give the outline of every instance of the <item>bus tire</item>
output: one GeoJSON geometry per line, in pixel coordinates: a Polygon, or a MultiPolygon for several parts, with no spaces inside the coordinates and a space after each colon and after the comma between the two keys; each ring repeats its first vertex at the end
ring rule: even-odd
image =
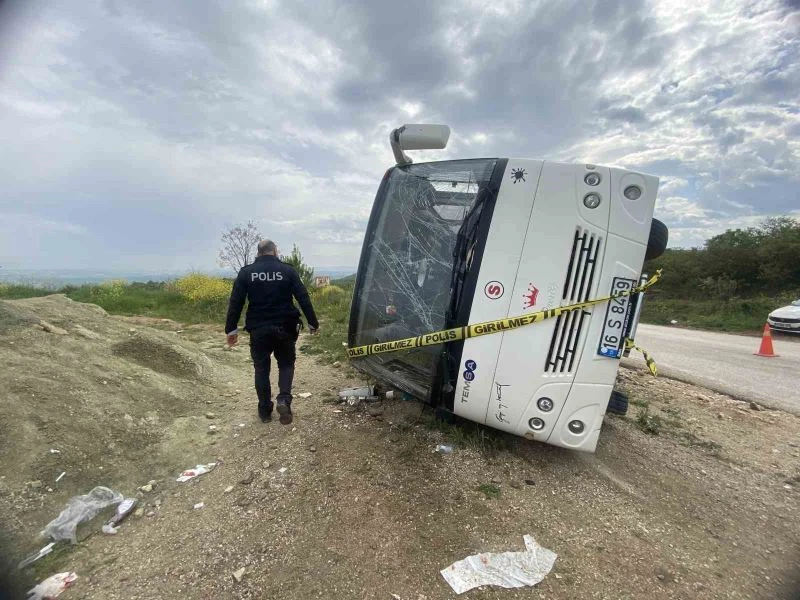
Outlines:
{"type": "Polygon", "coordinates": [[[628,397],[624,393],[614,390],[613,390],[611,394],[606,412],[623,416],[627,414],[629,403],[628,397]]]}
{"type": "Polygon", "coordinates": [[[651,260],[660,257],[665,251],[668,243],[669,233],[668,229],[664,223],[657,219],[653,218],[651,223],[651,227],[645,256],[645,260],[651,260]]]}

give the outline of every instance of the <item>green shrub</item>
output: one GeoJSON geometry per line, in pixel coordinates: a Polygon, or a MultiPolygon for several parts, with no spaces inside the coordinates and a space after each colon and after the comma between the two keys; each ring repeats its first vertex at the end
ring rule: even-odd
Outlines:
{"type": "Polygon", "coordinates": [[[174,283],[175,288],[187,299],[193,302],[204,303],[216,303],[228,300],[231,294],[232,286],[229,281],[221,278],[211,277],[203,274],[193,273],[176,280],[174,283]]]}
{"type": "Polygon", "coordinates": [[[664,425],[660,416],[650,413],[649,405],[644,405],[639,409],[636,419],[637,426],[644,432],[651,435],[658,435],[662,430],[664,425]]]}
{"type": "Polygon", "coordinates": [[[315,302],[321,305],[331,305],[340,302],[345,299],[346,293],[344,289],[335,285],[328,285],[314,290],[313,295],[315,302]]]}
{"type": "Polygon", "coordinates": [[[122,298],[126,290],[127,282],[121,279],[117,279],[104,282],[91,288],[91,296],[94,302],[101,305],[115,302],[122,298]]]}
{"type": "Polygon", "coordinates": [[[19,284],[0,283],[0,298],[10,300],[44,296],[52,294],[57,292],[53,290],[34,286],[19,284]]]}

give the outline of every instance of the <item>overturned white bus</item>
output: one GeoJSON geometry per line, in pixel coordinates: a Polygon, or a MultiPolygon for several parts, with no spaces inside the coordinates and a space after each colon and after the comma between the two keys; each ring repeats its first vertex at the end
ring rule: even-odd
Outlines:
{"type": "MultiPolygon", "coordinates": [[[[362,249],[350,317],[349,344],[350,348],[421,336],[433,332],[533,313],[634,289],[640,281],[643,262],[662,253],[667,243],[667,227],[652,218],[658,185],[658,178],[618,168],[511,158],[470,159],[413,164],[403,150],[445,147],[450,129],[440,125],[408,125],[392,132],[391,140],[398,164],[386,172],[376,197],[362,249]]],[[[425,346],[353,357],[354,367],[388,386],[401,389],[425,402],[465,418],[532,439],[577,450],[594,451],[627,338],[633,337],[641,305],[641,295],[633,294],[522,327],[461,340],[435,339],[425,346]]]]}

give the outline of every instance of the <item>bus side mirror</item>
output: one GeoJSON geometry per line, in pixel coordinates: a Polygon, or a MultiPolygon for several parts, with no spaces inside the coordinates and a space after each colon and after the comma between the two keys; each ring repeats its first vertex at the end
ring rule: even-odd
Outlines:
{"type": "Polygon", "coordinates": [[[390,132],[390,142],[397,164],[401,165],[413,163],[412,159],[405,154],[404,150],[439,149],[445,148],[449,139],[450,129],[447,125],[427,124],[408,124],[390,132]]]}

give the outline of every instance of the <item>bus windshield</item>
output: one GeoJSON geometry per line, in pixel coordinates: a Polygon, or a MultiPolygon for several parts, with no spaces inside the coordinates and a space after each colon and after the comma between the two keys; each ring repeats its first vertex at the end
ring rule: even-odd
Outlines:
{"type": "MultiPolygon", "coordinates": [[[[473,208],[481,191],[487,187],[497,162],[494,158],[414,164],[396,167],[391,171],[373,207],[372,230],[367,232],[351,319],[351,345],[362,345],[416,336],[444,328],[451,301],[451,283],[455,260],[454,251],[462,224],[473,208]]],[[[427,396],[441,345],[358,359],[372,362],[397,375],[402,375],[413,388],[413,393],[427,396]]]]}

